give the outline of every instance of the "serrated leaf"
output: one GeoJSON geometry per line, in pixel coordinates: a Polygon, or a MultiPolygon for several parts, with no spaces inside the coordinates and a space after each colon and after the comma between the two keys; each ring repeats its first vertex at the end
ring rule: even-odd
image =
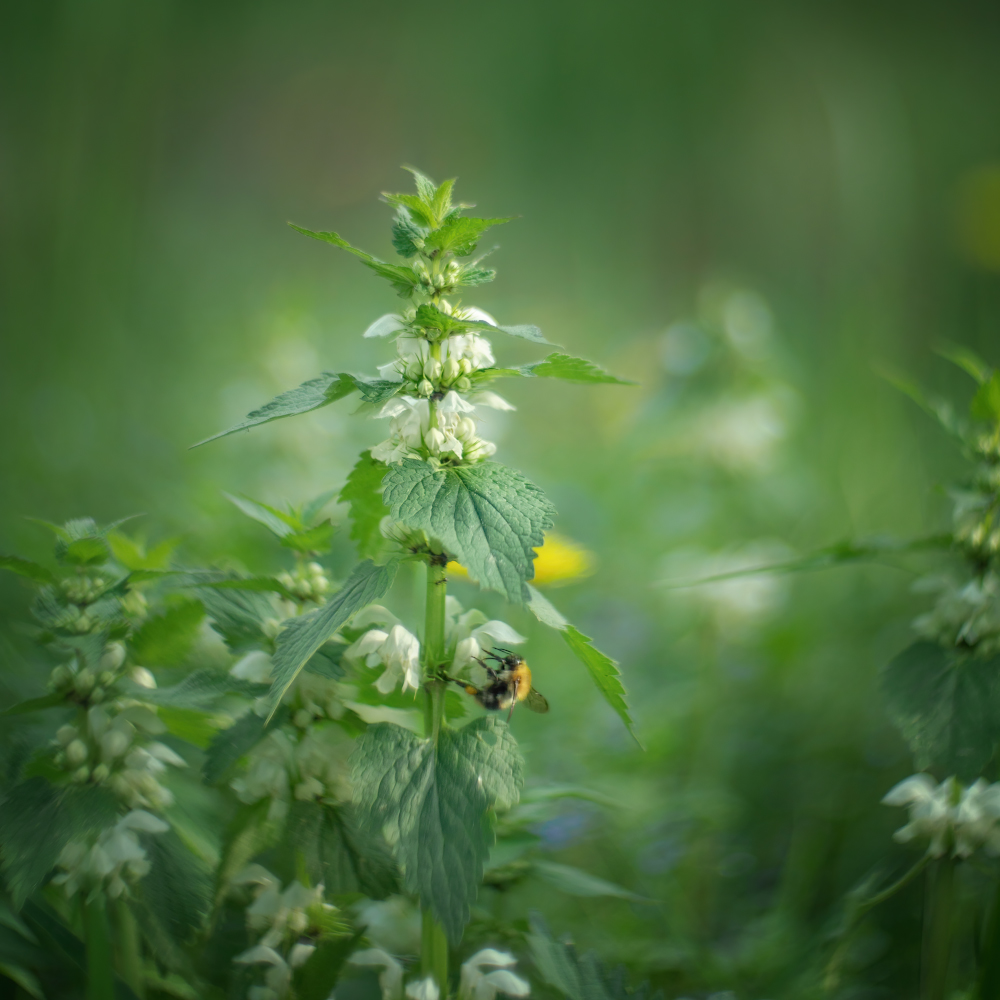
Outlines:
{"type": "Polygon", "coordinates": [[[273,714],[270,723],[251,710],[242,715],[232,726],[219,732],[207,749],[203,772],[204,781],[208,784],[217,784],[238,760],[253,749],[265,736],[283,723],[288,715],[288,707],[283,707],[273,714]]]}
{"type": "Polygon", "coordinates": [[[421,241],[426,232],[426,227],[420,227],[415,223],[406,209],[401,206],[392,226],[392,243],[398,254],[407,259],[414,257],[420,249],[416,241],[421,241]]]}
{"type": "Polygon", "coordinates": [[[441,470],[415,459],[390,467],[384,478],[383,500],[391,509],[391,517],[438,539],[448,553],[461,563],[481,586],[504,593],[512,602],[521,603],[528,598],[524,583],[533,577],[534,549],[543,544],[545,530],[551,527],[555,508],[539,489],[516,471],[492,462],[441,470]]]}
{"type": "Polygon", "coordinates": [[[514,325],[493,325],[484,321],[464,321],[463,326],[486,332],[493,333],[498,331],[539,344],[553,346],[545,338],[538,327],[530,324],[514,325]]]}
{"type": "Polygon", "coordinates": [[[625,692],[617,662],[594,647],[590,638],[584,635],[567,621],[555,607],[535,588],[528,585],[527,605],[539,621],[561,632],[566,643],[587,669],[601,694],[623,721],[630,735],[638,741],[625,699],[625,692]]]}
{"type": "Polygon", "coordinates": [[[181,538],[168,538],[148,550],[140,543],[119,532],[110,532],[107,536],[107,540],[116,561],[120,563],[127,569],[135,572],[152,571],[165,571],[169,565],[172,554],[180,542],[181,538]]]}
{"type": "Polygon", "coordinates": [[[374,405],[380,405],[385,403],[399,392],[403,383],[384,379],[374,379],[369,381],[357,378],[356,385],[364,402],[374,405]]]}
{"type": "Polygon", "coordinates": [[[200,600],[190,600],[170,607],[162,614],[149,617],[134,634],[129,642],[133,661],[144,666],[174,666],[180,664],[189,653],[198,635],[206,611],[200,600]]]}
{"type": "Polygon", "coordinates": [[[329,598],[326,604],[308,614],[287,621],[278,636],[272,670],[273,682],[268,700],[269,712],[273,714],[283,695],[304,665],[319,648],[360,609],[385,594],[392,585],[398,566],[398,559],[379,567],[367,559],[353,571],[340,590],[329,598]]]}
{"type": "Polygon", "coordinates": [[[0,712],[0,716],[7,716],[24,714],[49,708],[64,705],[66,700],[64,695],[58,691],[46,695],[22,701],[0,712]]]}
{"type": "Polygon", "coordinates": [[[254,500],[246,496],[238,497],[224,492],[223,496],[249,517],[268,528],[277,537],[282,538],[296,531],[303,530],[305,526],[295,517],[268,505],[254,500]]]}
{"type": "Polygon", "coordinates": [[[302,520],[304,524],[310,525],[321,512],[337,494],[337,489],[332,489],[324,492],[304,505],[302,509],[302,520]]]}
{"type": "Polygon", "coordinates": [[[196,585],[203,588],[209,588],[221,590],[236,590],[277,593],[287,600],[295,600],[296,596],[285,585],[275,578],[271,577],[246,577],[248,578],[231,579],[218,581],[200,582],[196,585]]]}
{"type": "Polygon", "coordinates": [[[220,589],[214,586],[201,587],[200,598],[206,610],[212,627],[234,651],[258,643],[264,638],[263,627],[267,619],[276,617],[275,607],[264,594],[251,591],[220,589]]]}
{"type": "Polygon", "coordinates": [[[211,436],[190,447],[195,448],[239,431],[249,429],[275,420],[308,412],[321,408],[346,396],[356,389],[355,377],[345,374],[325,373],[318,377],[280,394],[263,406],[248,413],[244,420],[226,430],[211,436]]]}
{"type": "Polygon", "coordinates": [[[30,560],[11,555],[0,555],[0,569],[5,569],[41,584],[55,584],[55,577],[47,568],[30,560]]]}
{"type": "Polygon", "coordinates": [[[522,760],[504,721],[492,716],[478,719],[460,730],[442,729],[437,745],[389,722],[371,725],[360,738],[351,759],[355,800],[362,823],[383,834],[392,847],[403,871],[406,890],[419,896],[422,908],[432,910],[453,945],[459,942],[477,892],[493,838],[484,818],[491,807],[508,808],[517,801],[522,775],[522,760]]]}
{"type": "Polygon", "coordinates": [[[150,689],[135,689],[135,695],[145,701],[175,708],[209,711],[227,694],[239,694],[249,698],[260,697],[267,693],[268,685],[253,683],[219,671],[203,668],[194,671],[177,684],[170,687],[150,689]]]}
{"type": "Polygon", "coordinates": [[[572,945],[555,941],[540,914],[533,912],[528,916],[531,932],[526,938],[535,965],[543,980],[570,1000],[612,1000],[604,983],[599,963],[591,952],[579,957],[572,945]]]}
{"type": "Polygon", "coordinates": [[[381,519],[390,512],[383,502],[381,494],[382,481],[386,473],[386,465],[373,459],[369,450],[362,452],[338,497],[340,502],[349,504],[349,518],[351,522],[350,538],[356,543],[360,558],[372,557],[378,554],[384,542],[380,529],[381,519]]]}
{"type": "Polygon", "coordinates": [[[412,268],[386,263],[358,248],[354,247],[336,233],[327,231],[311,231],[290,223],[291,228],[304,235],[342,248],[359,258],[363,263],[381,277],[387,278],[401,295],[409,294],[420,281],[412,268]]]}
{"type": "Polygon", "coordinates": [[[621,379],[608,373],[590,361],[560,353],[553,353],[542,361],[522,366],[519,370],[524,377],[542,377],[557,378],[578,383],[603,384],[636,385],[634,381],[621,379]]]}
{"type": "Polygon", "coordinates": [[[300,553],[324,552],[329,550],[335,529],[332,522],[328,519],[323,522],[310,528],[287,535],[281,539],[282,546],[292,549],[300,553]]]}
{"type": "Polygon", "coordinates": [[[60,560],[70,565],[82,567],[104,564],[110,557],[110,549],[104,538],[92,537],[77,539],[57,550],[60,560]]]}
{"type": "Polygon", "coordinates": [[[0,804],[0,861],[15,907],[19,909],[25,899],[41,885],[54,866],[61,851],[69,840],[84,837],[92,831],[113,825],[117,818],[118,804],[111,792],[98,786],[75,786],[61,789],[54,787],[42,778],[35,777],[15,786],[0,804]]]}
{"type": "Polygon", "coordinates": [[[174,829],[162,833],[142,836],[142,842],[151,868],[138,885],[141,898],[176,943],[183,943],[198,931],[210,908],[211,894],[211,876],[205,863],[187,848],[174,829]]]}
{"type": "Polygon", "coordinates": [[[496,271],[492,269],[481,268],[474,266],[467,266],[460,271],[459,278],[455,284],[461,286],[473,287],[492,282],[496,276],[496,271]]]}
{"type": "Polygon", "coordinates": [[[910,646],[891,661],[883,673],[882,684],[890,717],[912,749],[917,769],[938,768],[965,781],[976,778],[992,756],[1000,735],[1000,657],[982,659],[948,650],[934,643],[921,641],[910,646]]]}
{"type": "Polygon", "coordinates": [[[431,232],[424,238],[424,250],[433,250],[441,252],[452,252],[455,256],[462,257],[470,255],[475,251],[478,241],[484,233],[494,226],[511,221],[511,217],[485,219],[470,217],[459,217],[446,222],[442,227],[431,232]]]}
{"type": "Polygon", "coordinates": [[[286,834],[293,853],[302,859],[312,884],[323,884],[328,894],[337,895],[359,892],[373,899],[383,899],[399,890],[399,874],[391,853],[381,836],[360,833],[352,806],[333,807],[314,802],[297,802],[292,805],[286,824],[286,834]]]}

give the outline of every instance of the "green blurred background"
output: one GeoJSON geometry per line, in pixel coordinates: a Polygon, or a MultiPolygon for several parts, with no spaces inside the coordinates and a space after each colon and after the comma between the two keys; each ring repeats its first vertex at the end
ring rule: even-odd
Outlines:
{"type": "MultiPolygon", "coordinates": [[[[924,598],[909,593],[916,565],[856,567],[678,591],[661,583],[782,559],[843,537],[925,534],[946,526],[943,484],[962,468],[941,434],[876,372],[899,368],[964,399],[969,387],[931,349],[951,338],[1000,361],[1000,9],[989,4],[732,2],[437,4],[143,0],[7,3],[0,9],[3,491],[0,500],[1,548],[40,558],[49,540],[23,517],[112,519],[144,511],[138,530],[153,539],[181,533],[187,561],[235,557],[254,570],[277,564],[274,546],[222,498],[221,491],[297,501],[341,485],[357,451],[383,437],[380,424],[350,417],[350,403],[188,452],[187,447],[319,370],[369,370],[386,360],[385,345],[359,339],[370,320],[397,307],[390,290],[345,255],[294,234],[284,222],[337,231],[374,253],[390,257],[388,214],[377,193],[409,185],[400,163],[460,179],[457,193],[489,215],[522,214],[498,233],[498,282],[466,298],[507,322],[537,322],[551,340],[640,382],[638,388],[504,385],[520,411],[490,427],[502,460],[523,470],[557,501],[560,530],[596,552],[598,574],[548,595],[621,663],[646,751],[638,751],[558,643],[532,629],[531,658],[553,714],[515,719],[534,783],[573,781],[611,793],[621,809],[571,806],[541,830],[554,859],[580,865],[657,900],[651,905],[576,899],[528,887],[503,903],[509,916],[539,906],[556,928],[676,993],[734,989],[742,997],[809,995],[841,895],[879,862],[902,866],[909,855],[888,840],[898,818],[877,801],[912,765],[878,705],[876,669],[905,643],[924,598]]],[[[904,896],[869,925],[848,964],[855,997],[908,995],[920,897],[904,896]]],[[[26,590],[2,580],[7,621],[26,617],[26,590]]],[[[533,360],[536,352],[518,342],[494,344],[501,361],[533,360]]],[[[15,670],[22,643],[9,625],[5,657],[15,670]]],[[[339,542],[332,565],[345,572],[350,552],[339,542]]]]}

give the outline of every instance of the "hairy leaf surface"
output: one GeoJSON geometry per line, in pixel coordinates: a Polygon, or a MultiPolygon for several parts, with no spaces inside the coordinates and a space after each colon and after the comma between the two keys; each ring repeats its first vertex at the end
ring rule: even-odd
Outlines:
{"type": "Polygon", "coordinates": [[[595,384],[601,383],[605,384],[634,385],[633,381],[619,378],[610,374],[591,361],[560,353],[552,353],[542,361],[522,366],[519,370],[524,377],[542,377],[557,378],[578,383],[595,384]]]}
{"type": "Polygon", "coordinates": [[[406,889],[420,898],[422,908],[431,909],[454,945],[460,940],[478,889],[493,838],[485,817],[491,807],[508,808],[517,801],[522,778],[522,759],[504,721],[492,716],[476,720],[460,730],[442,729],[437,745],[389,722],[370,726],[360,738],[351,759],[355,800],[362,823],[384,835],[394,850],[403,872],[406,889]]]}
{"type": "Polygon", "coordinates": [[[511,602],[521,603],[528,598],[524,583],[533,577],[534,549],[543,545],[545,531],[552,526],[555,508],[539,489],[513,469],[491,462],[482,462],[472,466],[436,470],[427,463],[408,459],[398,466],[391,466],[385,476],[383,496],[393,518],[438,539],[445,548],[483,587],[504,593],[511,602]]]}
{"type": "Polygon", "coordinates": [[[130,643],[133,660],[144,666],[173,666],[182,662],[189,652],[198,635],[206,611],[200,600],[190,600],[168,608],[163,614],[149,617],[134,635],[130,643]]]}
{"type": "Polygon", "coordinates": [[[360,558],[373,557],[381,550],[383,543],[380,527],[381,519],[390,513],[381,496],[382,481],[386,472],[386,464],[372,459],[370,451],[363,451],[355,465],[338,497],[339,501],[349,504],[349,517],[351,521],[350,537],[356,543],[360,558]]]}
{"type": "Polygon", "coordinates": [[[353,246],[335,232],[327,231],[312,231],[290,223],[291,228],[304,235],[337,246],[358,257],[368,267],[380,276],[388,279],[401,296],[409,295],[419,280],[412,268],[387,263],[353,246]]]}

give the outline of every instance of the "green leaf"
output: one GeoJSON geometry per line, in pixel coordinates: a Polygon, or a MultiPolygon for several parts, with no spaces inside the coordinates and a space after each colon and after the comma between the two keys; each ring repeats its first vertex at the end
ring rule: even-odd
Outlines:
{"type": "Polygon", "coordinates": [[[127,569],[134,571],[165,571],[169,565],[172,554],[180,542],[181,538],[170,538],[165,540],[148,550],[140,543],[119,532],[110,532],[107,536],[107,540],[115,559],[127,569]]]}
{"type": "Polygon", "coordinates": [[[207,588],[226,590],[237,590],[276,593],[289,600],[295,600],[296,596],[283,583],[272,577],[250,577],[246,578],[230,579],[217,581],[199,582],[197,586],[207,588]]]}
{"type": "Polygon", "coordinates": [[[297,802],[292,805],[286,824],[287,836],[293,852],[304,861],[307,873],[313,884],[323,884],[328,894],[336,895],[360,892],[372,899],[381,899],[399,891],[399,874],[391,853],[381,836],[363,835],[359,829],[353,809],[349,806],[333,807],[314,802],[297,802]]]}
{"type": "Polygon", "coordinates": [[[276,610],[270,599],[262,594],[251,591],[220,589],[215,585],[201,587],[200,598],[205,607],[212,627],[226,642],[231,648],[237,650],[264,640],[263,630],[264,622],[268,619],[276,617],[276,610]]]}
{"type": "Polygon", "coordinates": [[[64,705],[66,701],[65,696],[59,692],[54,692],[46,695],[22,701],[0,712],[0,716],[7,716],[25,714],[36,711],[64,705]]]}
{"type": "Polygon", "coordinates": [[[302,520],[304,524],[310,525],[321,512],[337,494],[337,490],[333,489],[324,492],[312,500],[305,504],[302,510],[302,520]]]}
{"type": "Polygon", "coordinates": [[[910,746],[918,769],[939,768],[966,781],[976,778],[993,755],[995,745],[1000,739],[1000,657],[981,659],[944,648],[934,643],[921,641],[910,646],[891,661],[883,673],[882,684],[890,717],[910,746]]]}
{"type": "Polygon", "coordinates": [[[199,633],[202,621],[205,616],[205,608],[200,600],[188,600],[182,603],[171,606],[162,614],[149,617],[133,636],[130,642],[131,655],[135,662],[145,666],[172,666],[181,664],[190,651],[199,633]]]}
{"type": "Polygon", "coordinates": [[[390,512],[383,502],[381,494],[382,481],[386,473],[386,467],[384,463],[372,459],[370,451],[363,451],[348,478],[338,497],[340,502],[349,504],[349,516],[351,523],[350,537],[356,543],[360,558],[373,557],[381,550],[384,542],[380,529],[381,519],[390,512]]]}
{"type": "Polygon", "coordinates": [[[619,898],[635,902],[652,902],[647,898],[632,892],[617,884],[607,881],[575,867],[539,860],[533,862],[533,870],[541,879],[568,894],[579,897],[608,897],[619,898]]]}
{"type": "Polygon", "coordinates": [[[392,585],[398,566],[398,559],[379,567],[367,559],[354,570],[341,589],[330,598],[325,605],[306,615],[288,620],[278,636],[273,661],[273,682],[268,700],[269,712],[273,714],[282,697],[304,665],[319,648],[360,609],[385,594],[392,585]]]}
{"type": "Polygon", "coordinates": [[[413,220],[409,211],[401,205],[392,226],[392,243],[398,254],[407,259],[414,257],[419,251],[424,236],[426,232],[426,227],[420,227],[413,220]]]}
{"type": "Polygon", "coordinates": [[[935,350],[938,354],[961,368],[977,382],[981,384],[988,382],[995,370],[974,352],[964,346],[953,344],[946,344],[935,350]]]}
{"type": "Polygon", "coordinates": [[[232,881],[256,855],[273,844],[279,832],[278,824],[269,817],[272,801],[267,797],[249,805],[241,805],[228,825],[223,841],[222,854],[216,873],[214,908],[218,909],[230,890],[232,881]]]}
{"type": "Polygon", "coordinates": [[[198,931],[210,908],[211,892],[211,876],[204,862],[188,849],[176,832],[171,829],[161,834],[146,835],[141,838],[150,866],[150,872],[142,878],[139,887],[142,899],[174,941],[182,943],[198,931]]]}
{"type": "Polygon", "coordinates": [[[402,382],[382,379],[364,380],[358,377],[355,383],[364,402],[374,405],[380,405],[385,403],[399,392],[402,387],[402,382]]]}
{"type": "Polygon", "coordinates": [[[195,448],[228,435],[279,419],[304,413],[323,407],[350,394],[356,387],[355,377],[345,374],[325,373],[318,377],[280,394],[263,406],[250,412],[243,421],[226,430],[211,436],[190,447],[195,448]]]}
{"type": "Polygon", "coordinates": [[[118,804],[111,792],[99,786],[75,786],[59,789],[52,786],[42,778],[34,777],[13,788],[0,805],[0,860],[15,907],[19,908],[27,897],[44,882],[66,843],[71,839],[84,837],[92,831],[113,825],[117,818],[118,804]]]}
{"type": "Polygon", "coordinates": [[[625,385],[636,385],[634,381],[621,379],[608,373],[590,361],[560,353],[553,353],[542,361],[522,366],[519,370],[524,377],[551,377],[579,383],[599,383],[625,385]]]}
{"type": "Polygon", "coordinates": [[[481,268],[473,265],[469,265],[461,269],[459,277],[455,284],[459,286],[464,286],[473,287],[492,282],[496,276],[496,271],[492,269],[481,268]]]}
{"type": "Polygon", "coordinates": [[[408,295],[419,282],[417,275],[411,268],[386,263],[350,244],[335,232],[321,231],[312,231],[290,223],[291,228],[304,235],[343,248],[360,259],[363,263],[381,277],[387,278],[401,295],[408,295]]]}
{"type": "Polygon", "coordinates": [[[108,544],[102,537],[79,538],[64,546],[58,553],[60,560],[70,565],[83,567],[104,564],[110,557],[110,550],[108,544]]]}
{"type": "Polygon", "coordinates": [[[42,584],[55,584],[55,578],[51,571],[43,566],[32,561],[11,555],[0,555],[0,569],[5,569],[42,584]]]}
{"type": "Polygon", "coordinates": [[[611,1000],[611,996],[604,983],[599,963],[592,952],[579,957],[572,945],[555,941],[540,915],[532,912],[529,917],[531,932],[526,938],[535,965],[543,980],[570,1000],[611,1000]]]}
{"type": "Polygon", "coordinates": [[[329,550],[335,529],[332,522],[328,519],[323,522],[310,528],[287,535],[281,539],[281,543],[284,547],[289,548],[301,553],[323,552],[329,550]]]}
{"type": "Polygon", "coordinates": [[[361,736],[352,757],[352,781],[360,819],[369,829],[382,833],[392,846],[403,871],[406,889],[420,897],[421,907],[432,911],[454,946],[458,944],[478,890],[493,837],[485,821],[490,808],[508,808],[516,802],[522,778],[522,761],[515,742],[501,719],[492,716],[478,719],[460,730],[442,729],[437,745],[391,723],[372,724],[361,736]]]}
{"type": "Polygon", "coordinates": [[[287,707],[283,707],[275,713],[269,722],[259,716],[252,710],[245,713],[230,727],[218,733],[207,750],[203,771],[203,778],[206,784],[217,784],[240,759],[248,753],[270,732],[277,728],[286,720],[288,713],[287,707]]]}
{"type": "Polygon", "coordinates": [[[147,702],[176,708],[209,711],[226,695],[235,693],[250,698],[259,697],[267,693],[269,686],[265,684],[256,684],[216,670],[204,668],[194,671],[177,684],[170,687],[151,689],[135,689],[136,696],[147,702]]]}
{"type": "Polygon", "coordinates": [[[237,497],[224,492],[224,496],[247,516],[268,528],[277,537],[282,538],[305,528],[298,518],[288,514],[278,509],[244,496],[237,497]]]}
{"type": "Polygon", "coordinates": [[[552,526],[555,509],[540,489],[514,470],[492,462],[447,469],[436,469],[421,461],[409,460],[390,467],[384,478],[383,500],[391,508],[391,517],[415,529],[422,529],[441,542],[447,552],[463,565],[481,586],[504,593],[512,602],[521,603],[528,598],[524,583],[533,577],[535,549],[543,544],[545,530],[552,526]]]}
{"type": "Polygon", "coordinates": [[[297,1000],[328,1000],[332,995],[343,967],[349,957],[356,948],[363,932],[358,930],[355,934],[343,937],[321,940],[312,954],[304,964],[294,972],[294,995],[297,1000]]]}
{"type": "Polygon", "coordinates": [[[485,232],[494,226],[509,222],[512,218],[497,218],[485,219],[469,217],[460,217],[452,219],[425,237],[423,249],[444,252],[451,252],[460,257],[468,256],[475,252],[478,241],[485,232]]]}
{"type": "Polygon", "coordinates": [[[529,585],[527,605],[538,620],[547,625],[560,631],[568,646],[587,669],[604,698],[619,716],[634,739],[638,741],[625,699],[625,692],[617,662],[594,647],[591,639],[572,626],[537,589],[529,585]]]}
{"type": "Polygon", "coordinates": [[[971,403],[971,415],[976,419],[987,421],[1000,421],[1000,371],[993,373],[986,381],[981,384],[971,403]]]}
{"type": "Polygon", "coordinates": [[[40,983],[34,974],[21,966],[0,960],[0,974],[12,980],[27,993],[38,1000],[45,1000],[40,983]]]}
{"type": "Polygon", "coordinates": [[[906,395],[941,425],[947,432],[961,441],[965,440],[967,433],[965,422],[958,418],[950,401],[926,392],[917,384],[905,376],[881,368],[878,373],[895,388],[906,395]]]}

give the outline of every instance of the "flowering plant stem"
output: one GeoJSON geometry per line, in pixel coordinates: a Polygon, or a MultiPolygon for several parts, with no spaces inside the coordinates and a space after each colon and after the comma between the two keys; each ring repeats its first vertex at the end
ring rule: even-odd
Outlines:
{"type": "Polygon", "coordinates": [[[954,858],[946,856],[937,860],[927,873],[923,939],[922,945],[921,1000],[944,1000],[946,995],[948,971],[954,928],[955,871],[957,862],[954,858]]]}
{"type": "Polygon", "coordinates": [[[114,912],[116,936],[116,947],[117,965],[122,977],[136,995],[141,1000],[145,997],[145,990],[138,928],[134,917],[126,899],[120,896],[115,902],[114,912]]]}
{"type": "Polygon", "coordinates": [[[81,903],[82,919],[85,935],[87,970],[86,1000],[114,1000],[114,970],[112,962],[112,949],[105,898],[99,894],[81,903]]]}
{"type": "MultiPolygon", "coordinates": [[[[438,565],[432,556],[427,563],[427,581],[424,646],[425,708],[425,735],[437,745],[444,719],[445,697],[445,682],[437,678],[436,674],[444,658],[445,636],[445,613],[447,584],[444,565],[438,565]]],[[[445,931],[428,908],[422,912],[422,945],[421,949],[422,971],[425,977],[434,977],[443,997],[448,995],[448,944],[445,931]]]]}

